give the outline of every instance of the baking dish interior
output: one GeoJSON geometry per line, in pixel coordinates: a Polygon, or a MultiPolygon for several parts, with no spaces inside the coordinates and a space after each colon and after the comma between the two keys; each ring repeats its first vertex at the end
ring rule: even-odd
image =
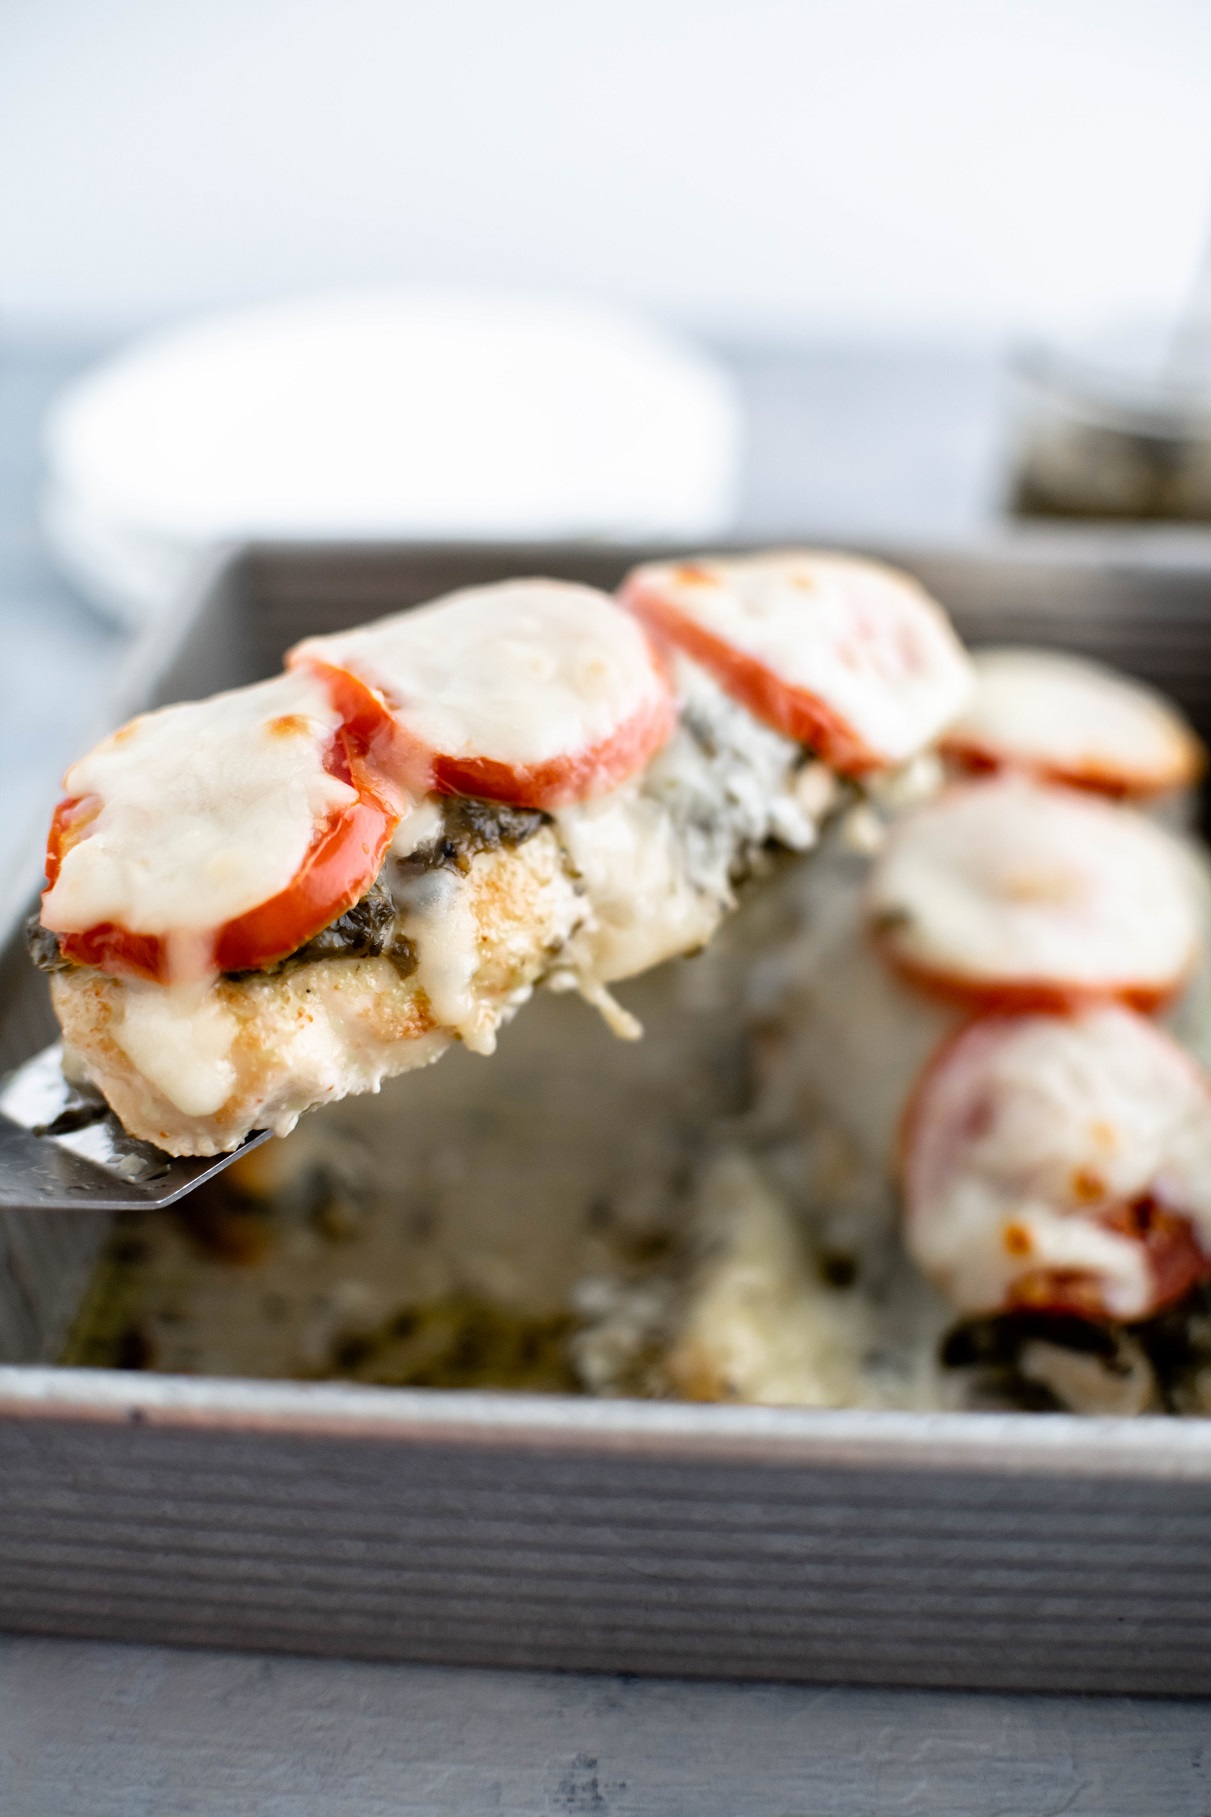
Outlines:
{"type": "MultiPolygon", "coordinates": [[[[603,1272],[641,1275],[673,1241],[696,1167],[747,1106],[754,1052],[741,1010],[751,972],[778,926],[778,881],[753,893],[707,956],[673,962],[618,992],[648,1031],[642,1044],[619,1044],[580,1002],[541,993],[507,1032],[490,1063],[459,1050],[435,1067],[309,1117],[266,1210],[221,1184],[155,1220],[125,1219],[116,1231],[100,1216],[15,1210],[0,1214],[0,1353],[4,1360],[259,1378],[348,1379],[386,1384],[575,1391],[568,1350],[576,1285],[603,1272]]],[[[971,552],[877,551],[916,573],[948,608],[968,641],[1049,643],[1096,656],[1164,688],[1211,735],[1211,554],[1195,539],[1108,538],[1026,538],[971,552]]],[[[452,588],[534,571],[610,587],[650,549],[559,548],[257,548],[234,553],[133,659],[121,711],[202,695],[273,673],[290,642],[414,604],[452,588]]],[[[4,947],[0,1064],[14,1065],[55,1035],[42,978],[27,965],[17,929],[4,947]]]]}

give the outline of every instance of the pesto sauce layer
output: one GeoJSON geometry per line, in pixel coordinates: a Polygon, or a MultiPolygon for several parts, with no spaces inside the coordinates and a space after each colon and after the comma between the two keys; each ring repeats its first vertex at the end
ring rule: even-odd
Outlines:
{"type": "MultiPolygon", "coordinates": [[[[427,870],[446,868],[465,874],[476,854],[522,844],[550,821],[546,813],[481,799],[451,796],[443,802],[443,832],[431,844],[401,859],[389,857],[366,895],[292,953],[257,971],[224,974],[235,979],[276,974],[291,966],[331,958],[387,957],[404,978],[416,970],[416,949],[399,926],[399,913],[391,888],[392,877],[411,878],[427,870]]],[[[32,963],[48,974],[72,969],[73,962],[63,957],[57,936],[34,915],[27,921],[26,940],[32,963]]]]}

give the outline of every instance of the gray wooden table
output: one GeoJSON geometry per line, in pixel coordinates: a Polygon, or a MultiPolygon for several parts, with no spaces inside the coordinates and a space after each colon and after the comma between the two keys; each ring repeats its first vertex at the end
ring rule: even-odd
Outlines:
{"type": "Polygon", "coordinates": [[[720,1684],[380,1666],[15,1639],[0,1643],[0,1809],[14,1817],[381,1817],[479,1817],[480,1813],[584,1813],[599,1817],[951,1817],[1147,1814],[1152,1817],[1203,1817],[1211,1808],[1211,1709],[1206,1704],[720,1684]]]}
{"type": "MultiPolygon", "coordinates": [[[[1211,1705],[1189,1702],[739,1685],[415,1668],[133,1647],[0,1636],[0,1814],[4,1817],[245,1817],[514,1812],[770,1817],[869,1817],[869,1813],[1020,1817],[1066,1812],[1112,1817],[1204,1817],[1211,1813],[1211,1705]]],[[[742,529],[761,536],[798,530],[857,539],[944,538],[974,533],[997,512],[1002,400],[996,363],[983,357],[896,352],[730,350],[750,413],[742,529]]],[[[56,577],[36,533],[36,425],[49,396],[94,350],[0,341],[0,855],[6,873],[40,819],[58,771],[86,736],[122,653],[122,640],[56,577]]]]}

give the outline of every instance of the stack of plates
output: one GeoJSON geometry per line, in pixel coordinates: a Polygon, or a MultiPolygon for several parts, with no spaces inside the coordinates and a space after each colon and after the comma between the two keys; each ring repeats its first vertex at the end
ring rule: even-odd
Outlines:
{"type": "Polygon", "coordinates": [[[176,592],[202,549],[243,538],[300,540],[461,539],[704,539],[725,530],[733,512],[739,439],[737,406],[727,377],[703,354],[647,325],[611,311],[566,303],[425,292],[318,299],[234,313],[147,340],[77,383],[57,404],[47,424],[45,524],[61,564],[91,598],[131,624],[145,619],[176,592]]]}

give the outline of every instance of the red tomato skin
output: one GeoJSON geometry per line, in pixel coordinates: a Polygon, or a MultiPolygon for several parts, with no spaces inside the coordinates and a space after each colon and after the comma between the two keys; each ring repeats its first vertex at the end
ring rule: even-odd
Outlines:
{"type": "Polygon", "coordinates": [[[77,964],[89,966],[116,977],[135,976],[155,982],[169,983],[164,945],[159,936],[132,933],[113,923],[105,922],[80,932],[59,934],[58,941],[62,956],[77,964]]]}
{"type": "Polygon", "coordinates": [[[1163,987],[1121,981],[1107,986],[1085,986],[1044,979],[1000,981],[967,978],[924,966],[903,957],[876,929],[870,937],[884,962],[907,984],[938,1001],[965,1007],[977,1013],[1011,1015],[1035,1012],[1067,1014],[1101,1003],[1118,1003],[1148,1016],[1169,1005],[1188,983],[1186,975],[1163,987]]]}
{"type": "Polygon", "coordinates": [[[292,651],[287,658],[287,670],[301,669],[309,672],[324,686],[333,707],[341,716],[342,728],[357,749],[369,759],[388,755],[395,737],[396,728],[390,709],[380,692],[349,671],[312,659],[297,660],[292,651]]]}
{"type": "Polygon", "coordinates": [[[88,825],[100,810],[101,804],[95,797],[71,797],[59,802],[53,813],[44,864],[48,888],[53,887],[58,877],[63,857],[83,835],[88,825]]]}
{"type": "Polygon", "coordinates": [[[432,758],[434,786],[439,792],[476,796],[536,809],[557,808],[600,796],[636,774],[671,735],[676,719],[676,706],[670,690],[666,686],[607,739],[572,756],[563,756],[538,765],[522,767],[508,766],[487,758],[465,758],[436,754],[432,758]]]}
{"type": "Polygon", "coordinates": [[[1028,775],[1042,782],[1063,786],[1122,802],[1146,802],[1197,781],[1197,772],[1190,775],[1151,781],[1145,778],[1126,779],[1121,773],[1105,770],[1092,763],[1078,766],[1032,762],[1017,758],[1007,759],[976,742],[951,735],[940,743],[939,750],[947,761],[972,776],[1013,772],[1028,775]]]}
{"type": "Polygon", "coordinates": [[[358,774],[365,766],[350,764],[352,784],[359,789],[358,799],[333,819],[314,844],[285,892],[222,926],[215,944],[215,966],[222,972],[261,969],[289,955],[360,900],[379,873],[399,817],[358,774]]]}
{"type": "MultiPolygon", "coordinates": [[[[318,835],[286,891],[218,928],[213,944],[213,968],[217,971],[258,970],[288,956],[360,899],[379,872],[400,814],[392,791],[369,767],[360,741],[343,728],[335,735],[326,768],[358,790],[358,799],[332,817],[318,835]]],[[[82,931],[58,935],[63,957],[116,976],[135,976],[163,984],[172,982],[169,942],[159,935],[133,932],[108,921],[82,931]]],[[[48,888],[54,885],[65,853],[83,834],[94,813],[82,817],[80,800],[60,802],[53,818],[46,860],[48,888]]]]}
{"type": "Polygon", "coordinates": [[[676,704],[663,663],[654,650],[653,664],[660,683],[658,691],[608,738],[589,748],[536,765],[516,766],[485,757],[470,757],[438,752],[425,745],[400,721],[398,704],[356,675],[304,657],[300,662],[324,680],[336,708],[372,751],[377,765],[413,794],[435,792],[479,797],[537,809],[557,808],[603,794],[635,774],[670,737],[676,721],[676,704]]]}
{"type": "MultiPolygon", "coordinates": [[[[1131,1238],[1145,1249],[1152,1290],[1148,1310],[1139,1317],[1148,1318],[1184,1297],[1198,1283],[1211,1278],[1211,1256],[1201,1248],[1189,1219],[1167,1210],[1146,1195],[1129,1203],[1110,1206],[1089,1214],[1092,1221],[1131,1238]]],[[[1014,1282],[1002,1306],[986,1308],[989,1313],[1031,1311],[1072,1316],[1103,1322],[1120,1323],[1104,1304],[1097,1278],[1081,1271],[1037,1269],[1025,1273],[1014,1282]]],[[[901,1116],[895,1147],[897,1175],[903,1198],[911,1162],[911,1153],[933,1081],[944,1070],[971,1031],[987,1018],[979,1011],[943,1038],[918,1075],[901,1116]]],[[[1070,1003],[1065,1009],[1070,1014],[1084,1005],[1070,1003]]],[[[991,1011],[995,1018],[1019,1012],[991,1011]]]]}
{"type": "Polygon", "coordinates": [[[637,615],[653,632],[685,653],[714,676],[724,690],[766,724],[808,748],[839,773],[856,777],[888,767],[887,760],[868,746],[854,729],[821,699],[786,683],[761,661],[711,633],[636,578],[623,587],[619,601],[637,615]]]}
{"type": "MultiPolygon", "coordinates": [[[[1139,1318],[1149,1318],[1185,1297],[1196,1284],[1211,1277],[1211,1258],[1200,1248],[1188,1219],[1150,1205],[1147,1223],[1141,1228],[1139,1204],[1116,1207],[1098,1215],[1094,1221],[1132,1239],[1144,1250],[1151,1284],[1149,1304],[1139,1318]]],[[[1070,1315],[1106,1322],[1118,1322],[1104,1304],[1097,1278],[1079,1271],[1037,1270],[1020,1277],[1014,1284],[1003,1311],[1027,1310],[1070,1315]]]]}

